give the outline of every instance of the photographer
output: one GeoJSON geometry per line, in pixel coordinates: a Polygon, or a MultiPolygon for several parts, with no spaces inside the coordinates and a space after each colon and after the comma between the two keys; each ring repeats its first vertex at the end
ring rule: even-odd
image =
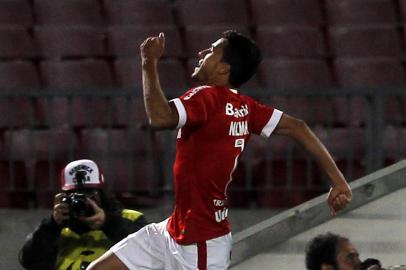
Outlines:
{"type": "MultiPolygon", "coordinates": [[[[310,241],[306,249],[306,269],[309,270],[384,270],[381,266],[380,261],[375,259],[368,259],[363,262],[360,260],[358,251],[350,241],[349,239],[333,233],[327,233],[325,234],[320,234],[310,241]]],[[[395,269],[401,269],[400,267],[395,269]]]]}
{"type": "Polygon", "coordinates": [[[54,205],[51,216],[43,220],[39,226],[27,237],[26,241],[19,254],[19,259],[22,266],[27,269],[85,269],[91,262],[99,257],[113,245],[128,235],[137,231],[148,223],[143,214],[137,211],[122,208],[119,202],[107,196],[103,190],[104,178],[95,162],[83,159],[71,162],[62,170],[61,177],[62,192],[55,195],[54,205]]]}

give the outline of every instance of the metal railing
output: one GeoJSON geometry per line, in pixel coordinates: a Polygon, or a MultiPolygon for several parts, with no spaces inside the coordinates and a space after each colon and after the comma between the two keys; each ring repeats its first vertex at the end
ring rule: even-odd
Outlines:
{"type": "MultiPolygon", "coordinates": [[[[51,194],[58,189],[60,168],[68,161],[79,158],[92,158],[99,162],[105,172],[108,186],[122,199],[130,204],[150,203],[149,198],[159,198],[172,193],[172,167],[175,143],[175,131],[154,132],[148,128],[144,112],[141,91],[133,89],[121,89],[80,91],[28,90],[0,91],[0,109],[4,112],[0,117],[0,126],[2,130],[2,172],[8,178],[0,187],[0,192],[13,195],[14,199],[27,194],[31,201],[28,205],[15,203],[16,207],[41,207],[49,204],[49,198],[43,205],[38,198],[46,194],[51,194]]],[[[404,140],[406,125],[406,92],[404,88],[366,89],[345,89],[258,90],[247,93],[262,102],[273,105],[289,114],[302,118],[308,123],[330,151],[347,178],[351,180],[404,158],[406,149],[404,140]]],[[[328,181],[310,157],[292,141],[278,136],[272,136],[269,140],[253,137],[241,159],[230,190],[230,202],[237,206],[248,207],[252,206],[285,207],[297,204],[327,190],[328,181]]]]}

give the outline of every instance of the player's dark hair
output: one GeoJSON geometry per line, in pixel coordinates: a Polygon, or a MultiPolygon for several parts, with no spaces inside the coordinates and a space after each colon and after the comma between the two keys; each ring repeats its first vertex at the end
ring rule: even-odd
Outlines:
{"type": "Polygon", "coordinates": [[[229,83],[234,87],[239,87],[247,81],[254,75],[257,70],[258,66],[262,59],[261,53],[255,42],[239,33],[233,30],[229,30],[224,32],[222,37],[228,41],[223,50],[223,56],[222,61],[230,65],[230,72],[229,83]]]}
{"type": "Polygon", "coordinates": [[[336,258],[337,254],[337,245],[340,240],[349,240],[333,233],[328,233],[319,235],[310,241],[306,248],[306,270],[320,270],[322,265],[324,264],[333,266],[334,269],[338,269],[338,266],[336,258]]]}

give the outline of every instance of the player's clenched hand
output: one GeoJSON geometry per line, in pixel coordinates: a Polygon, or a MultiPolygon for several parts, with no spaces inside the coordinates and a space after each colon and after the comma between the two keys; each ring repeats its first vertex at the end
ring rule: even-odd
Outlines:
{"type": "Polygon", "coordinates": [[[68,204],[62,202],[62,198],[63,198],[67,195],[64,193],[59,193],[55,195],[54,200],[54,204],[53,209],[52,216],[54,220],[58,225],[62,225],[62,223],[70,218],[69,215],[69,208],[68,204]]]}
{"type": "Polygon", "coordinates": [[[158,35],[160,36],[153,37],[149,37],[140,45],[141,55],[143,61],[148,60],[158,60],[162,55],[164,51],[165,47],[165,38],[163,33],[162,32],[158,35]]]}
{"type": "Polygon", "coordinates": [[[105,211],[97,205],[97,203],[91,199],[88,198],[87,200],[93,209],[94,213],[92,216],[88,217],[79,217],[79,221],[80,220],[88,225],[90,228],[95,229],[99,229],[104,225],[106,218],[105,211]]]}
{"type": "Polygon", "coordinates": [[[331,213],[333,216],[339,211],[345,208],[352,198],[352,192],[350,186],[345,182],[341,184],[333,187],[332,187],[329,192],[328,197],[328,203],[331,213]]]}

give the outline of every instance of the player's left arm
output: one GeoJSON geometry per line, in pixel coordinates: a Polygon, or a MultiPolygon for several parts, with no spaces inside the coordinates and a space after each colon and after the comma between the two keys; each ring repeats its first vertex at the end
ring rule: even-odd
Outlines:
{"type": "Polygon", "coordinates": [[[331,183],[331,188],[328,197],[328,203],[332,214],[335,215],[336,212],[343,209],[351,200],[352,196],[351,190],[346,180],[334,161],[331,155],[323,144],[303,120],[298,119],[285,114],[283,114],[274,132],[276,134],[288,136],[292,138],[302,145],[312,156],[323,170],[325,171],[329,178],[331,183]]]}

